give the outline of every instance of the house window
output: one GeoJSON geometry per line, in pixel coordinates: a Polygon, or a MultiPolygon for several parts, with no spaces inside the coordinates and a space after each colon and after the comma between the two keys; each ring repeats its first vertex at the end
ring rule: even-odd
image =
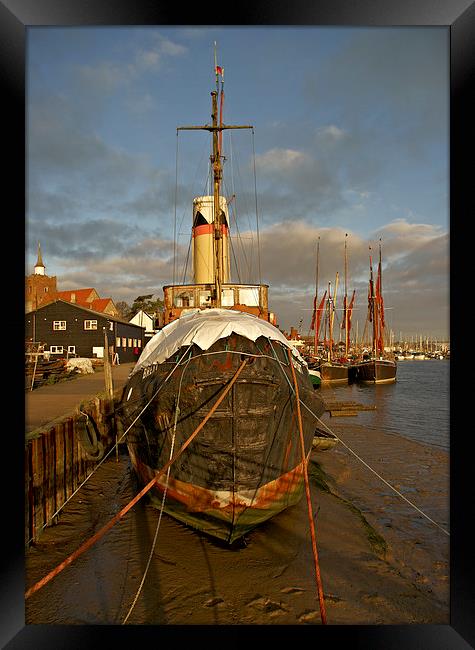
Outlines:
{"type": "Polygon", "coordinates": [[[87,330],[97,330],[98,326],[97,325],[97,320],[85,320],[84,323],[84,329],[87,330]]]}
{"type": "Polygon", "coordinates": [[[47,293],[48,291],[48,287],[44,287],[44,292],[47,293]]]}
{"type": "Polygon", "coordinates": [[[55,354],[62,354],[64,350],[63,351],[63,346],[55,346],[51,345],[50,348],[50,353],[55,354]]]}
{"type": "Polygon", "coordinates": [[[133,347],[137,347],[137,339],[133,339],[133,347]]]}
{"type": "Polygon", "coordinates": [[[122,337],[122,346],[125,350],[126,348],[127,341],[126,337],[122,337]]]}
{"type": "Polygon", "coordinates": [[[66,330],[66,321],[53,321],[53,329],[54,331],[61,330],[66,330]]]}
{"type": "Polygon", "coordinates": [[[109,325],[109,330],[112,331],[113,331],[113,324],[114,326],[113,322],[110,322],[109,325]]]}
{"type": "Polygon", "coordinates": [[[76,351],[75,346],[76,345],[69,345],[67,350],[68,354],[75,354],[76,351]]]}
{"type": "Polygon", "coordinates": [[[128,338],[128,347],[132,347],[132,338],[128,338]]]}
{"type": "Polygon", "coordinates": [[[142,342],[140,338],[138,341],[138,347],[141,348],[142,346],[142,342]]]}
{"type": "Polygon", "coordinates": [[[120,347],[121,343],[121,339],[120,337],[116,337],[116,346],[117,348],[120,347]]]}

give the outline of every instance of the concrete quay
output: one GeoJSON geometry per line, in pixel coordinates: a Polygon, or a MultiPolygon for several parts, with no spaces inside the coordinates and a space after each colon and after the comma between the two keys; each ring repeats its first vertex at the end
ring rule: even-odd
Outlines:
{"type": "MultiPolygon", "coordinates": [[[[25,391],[25,429],[27,433],[54,422],[59,419],[73,414],[77,406],[82,402],[90,400],[99,394],[105,392],[105,380],[103,368],[98,368],[91,374],[84,375],[80,374],[73,379],[39,387],[32,391],[25,391]]],[[[130,373],[135,365],[135,362],[112,366],[112,377],[114,392],[125,384],[130,373]]]]}

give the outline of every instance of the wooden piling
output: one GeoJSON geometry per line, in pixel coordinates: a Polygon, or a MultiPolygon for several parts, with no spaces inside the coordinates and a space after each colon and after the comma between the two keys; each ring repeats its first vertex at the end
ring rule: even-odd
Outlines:
{"type": "MultiPolygon", "coordinates": [[[[37,540],[45,525],[51,525],[53,516],[66,502],[84,481],[93,471],[98,461],[89,459],[76,432],[75,425],[78,414],[66,416],[52,423],[46,427],[27,434],[24,459],[25,467],[25,544],[37,540]]],[[[85,404],[81,404],[79,408],[93,418],[97,425],[97,433],[106,453],[116,444],[116,436],[114,412],[115,406],[108,398],[98,397],[85,404]]]]}

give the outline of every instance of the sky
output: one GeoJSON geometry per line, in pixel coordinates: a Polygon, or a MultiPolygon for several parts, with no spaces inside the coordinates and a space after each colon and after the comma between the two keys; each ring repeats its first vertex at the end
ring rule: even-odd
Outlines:
{"type": "Polygon", "coordinates": [[[47,275],[56,275],[59,290],[94,287],[101,296],[131,304],[138,295],[163,296],[162,287],[175,281],[192,282],[189,252],[193,198],[207,193],[211,138],[207,131],[177,131],[177,127],[211,123],[211,91],[215,89],[214,56],[224,69],[224,123],[254,128],[223,132],[224,194],[230,200],[232,256],[239,264],[239,277],[233,266],[233,281],[268,283],[270,308],[282,329],[297,328],[303,336],[309,333],[318,270],[318,295],[338,279],[337,308],[341,306],[345,283],[345,240],[347,245],[347,292],[357,291],[352,325],[362,334],[365,326],[370,253],[376,267],[381,242],[386,322],[397,340],[420,336],[448,340],[449,332],[449,40],[447,27],[167,27],[46,27],[27,27],[26,275],[33,272],[39,240],[47,275]]]}

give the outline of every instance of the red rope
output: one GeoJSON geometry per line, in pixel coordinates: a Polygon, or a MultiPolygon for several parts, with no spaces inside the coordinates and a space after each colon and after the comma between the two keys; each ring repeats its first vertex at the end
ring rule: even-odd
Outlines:
{"type": "Polygon", "coordinates": [[[303,432],[298,385],[292,358],[292,351],[288,349],[289,360],[295,388],[297,408],[297,413],[299,428],[302,461],[304,472],[304,478],[309,520],[314,561],[317,587],[322,624],[326,624],[326,611],[322,584],[320,572],[318,554],[315,529],[312,508],[306,458],[305,452],[303,432]]]}
{"type": "Polygon", "coordinates": [[[112,519],[94,535],[47,575],[25,592],[25,599],[26,599],[41,588],[57,575],[102,537],[150,490],[158,479],[178,458],[189,445],[206,423],[231,389],[247,362],[247,359],[245,359],[206,416],[173,457],[163,466],[149,483],[112,519]]]}

